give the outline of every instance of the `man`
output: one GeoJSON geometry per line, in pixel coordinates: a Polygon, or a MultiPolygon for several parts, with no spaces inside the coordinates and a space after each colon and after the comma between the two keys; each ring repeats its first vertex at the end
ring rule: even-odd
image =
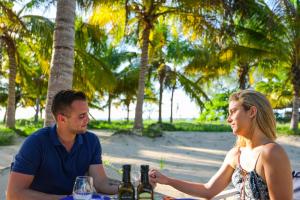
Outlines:
{"type": "Polygon", "coordinates": [[[60,199],[68,195],[72,194],[73,185],[76,177],[88,174],[93,177],[95,187],[98,192],[109,194],[116,194],[118,190],[118,185],[111,185],[106,175],[102,164],[101,153],[101,146],[97,136],[92,133],[87,131],[87,126],[89,121],[88,110],[88,104],[84,93],[71,90],[64,90],[57,93],[53,99],[52,108],[52,112],[56,121],[56,125],[40,129],[27,138],[16,157],[8,180],[7,197],[8,200],[42,200],[51,200],[60,199]]]}

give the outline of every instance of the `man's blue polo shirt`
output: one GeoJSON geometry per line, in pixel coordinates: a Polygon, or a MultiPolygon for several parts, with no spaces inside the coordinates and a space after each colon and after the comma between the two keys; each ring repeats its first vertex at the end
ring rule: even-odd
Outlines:
{"type": "Polygon", "coordinates": [[[97,164],[102,164],[101,153],[101,146],[98,138],[95,134],[88,132],[77,135],[75,142],[70,152],[67,152],[65,148],[61,143],[58,138],[56,130],[56,126],[43,128],[34,133],[26,139],[17,155],[16,154],[14,165],[13,163],[12,171],[35,176],[34,179],[30,187],[31,189],[50,194],[67,195],[72,194],[73,186],[76,176],[83,176],[88,170],[90,165],[97,164]]]}

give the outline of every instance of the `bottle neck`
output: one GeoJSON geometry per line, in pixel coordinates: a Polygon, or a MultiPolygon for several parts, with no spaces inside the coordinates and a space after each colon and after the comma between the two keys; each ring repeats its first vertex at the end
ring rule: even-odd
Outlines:
{"type": "Polygon", "coordinates": [[[144,184],[149,184],[148,171],[142,171],[141,174],[141,182],[144,184]]]}
{"type": "Polygon", "coordinates": [[[130,183],[130,171],[129,170],[125,170],[123,173],[122,181],[125,183],[130,183]]]}

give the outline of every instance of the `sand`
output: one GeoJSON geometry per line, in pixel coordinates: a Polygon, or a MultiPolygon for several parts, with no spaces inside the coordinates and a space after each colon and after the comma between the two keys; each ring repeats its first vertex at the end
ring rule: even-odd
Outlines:
{"type": "MultiPolygon", "coordinates": [[[[122,164],[131,164],[133,169],[132,172],[132,178],[134,182],[139,176],[139,165],[144,164],[149,164],[151,168],[161,169],[162,172],[170,176],[190,181],[205,182],[216,172],[222,163],[227,151],[234,145],[235,137],[230,133],[217,133],[195,132],[165,132],[163,136],[154,139],[132,135],[112,135],[112,133],[107,131],[93,131],[99,136],[102,146],[103,159],[108,166],[105,170],[110,178],[121,179],[121,176],[116,169],[120,169],[122,164]]],[[[0,200],[5,199],[4,195],[7,182],[7,178],[9,171],[9,166],[14,154],[15,155],[24,139],[20,138],[14,146],[0,146],[0,200]]],[[[293,169],[300,171],[300,137],[294,136],[280,136],[277,140],[278,143],[282,144],[290,159],[293,169]]],[[[168,186],[158,185],[155,190],[156,194],[162,194],[177,197],[191,197],[178,191],[168,186]]]]}

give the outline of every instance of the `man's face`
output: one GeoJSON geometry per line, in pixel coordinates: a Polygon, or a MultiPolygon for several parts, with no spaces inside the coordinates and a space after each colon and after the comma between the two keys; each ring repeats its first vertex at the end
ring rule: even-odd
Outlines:
{"type": "Polygon", "coordinates": [[[85,133],[87,130],[87,126],[89,121],[88,110],[89,112],[88,104],[86,101],[80,100],[74,100],[69,109],[69,111],[66,117],[66,125],[68,129],[72,132],[76,134],[81,133],[85,133]]]}

